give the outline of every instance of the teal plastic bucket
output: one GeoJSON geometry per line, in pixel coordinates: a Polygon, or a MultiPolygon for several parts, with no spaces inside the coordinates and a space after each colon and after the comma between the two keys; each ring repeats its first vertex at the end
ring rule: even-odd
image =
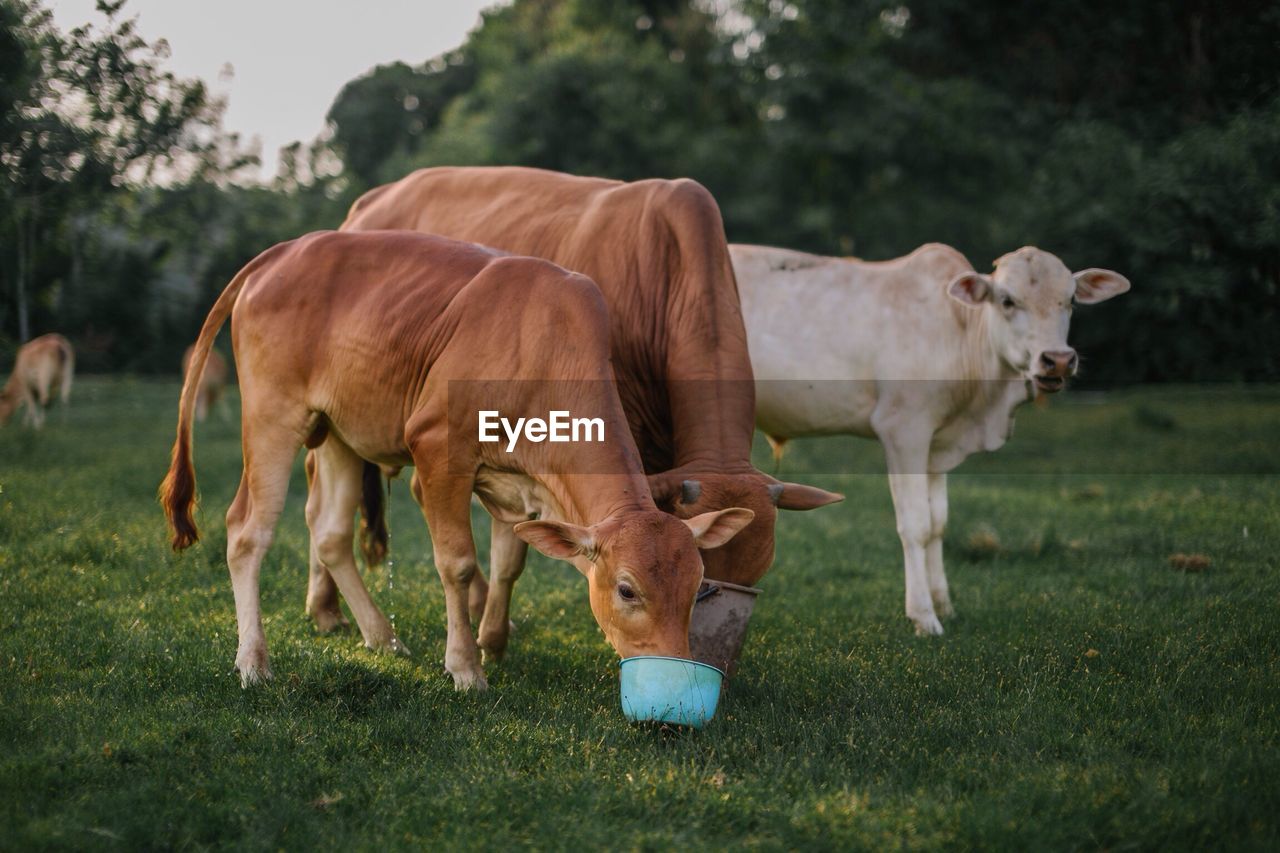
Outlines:
{"type": "Polygon", "coordinates": [[[626,719],[635,722],[659,722],[701,729],[714,716],[720,696],[724,673],[714,666],[687,659],[652,656],[639,656],[621,660],[620,668],[621,706],[626,719]]]}

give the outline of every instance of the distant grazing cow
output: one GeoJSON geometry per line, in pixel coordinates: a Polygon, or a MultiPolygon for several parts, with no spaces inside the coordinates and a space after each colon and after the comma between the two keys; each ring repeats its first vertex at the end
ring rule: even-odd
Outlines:
{"type": "Polygon", "coordinates": [[[195,542],[191,424],[201,373],[219,328],[230,314],[243,406],[244,475],[227,517],[227,550],[240,632],[236,664],[245,685],[270,675],[259,605],[258,574],[285,500],[292,463],[303,444],[315,450],[323,475],[319,511],[308,511],[317,558],[348,600],[370,646],[400,648],[392,630],[364,588],[351,552],[352,528],[366,460],[387,468],[415,465],[415,492],[426,519],[445,592],[448,632],[445,663],[458,689],[487,687],[468,610],[468,589],[477,568],[469,511],[472,492],[525,543],[578,567],[588,579],[591,607],[604,634],[619,654],[689,657],[688,623],[703,569],[698,549],[722,545],[752,520],[750,510],[732,507],[681,520],[656,509],[611,378],[608,311],[593,282],[542,260],[501,255],[478,247],[410,232],[315,233],[262,253],[238,274],[215,303],[201,331],[183,389],[171,467],[160,491],[177,550],[195,542]],[[514,450],[478,440],[477,411],[548,412],[559,408],[604,419],[606,441],[591,443],[518,442],[514,450]]]}
{"type": "Polygon", "coordinates": [[[946,474],[974,451],[999,449],[1011,434],[1014,410],[1036,392],[1056,393],[1076,371],[1078,358],[1066,341],[1073,303],[1093,304],[1128,291],[1129,281],[1115,272],[1092,268],[1073,274],[1056,256],[1028,246],[997,259],[993,275],[978,274],[960,253],[945,245],[929,244],[902,258],[878,263],[818,256],[772,248],[738,245],[730,247],[744,307],[757,386],[756,426],[770,438],[777,454],[785,440],[803,436],[847,434],[878,438],[885,448],[890,484],[905,561],[906,611],[920,634],[942,634],[939,617],[953,613],[941,553],[947,515],[946,474]]]}
{"type": "MultiPolygon", "coordinates": [[[[224,394],[229,373],[225,358],[215,349],[210,349],[205,368],[201,376],[196,398],[195,419],[199,423],[205,419],[210,408],[217,404],[224,394]]],[[[184,375],[188,372],[189,363],[196,346],[193,343],[184,353],[182,361],[182,371],[184,375]]]]}
{"type": "MultiPolygon", "coordinates": [[[[718,205],[704,188],[692,180],[647,180],[630,183],[523,168],[443,168],[418,170],[400,181],[371,190],[355,202],[343,226],[344,231],[397,228],[436,234],[548,260],[592,278],[603,292],[610,314],[613,365],[626,415],[657,505],[683,519],[736,505],[754,510],[756,520],[727,546],[705,555],[706,577],[748,585],[756,583],[772,565],[777,509],[807,510],[840,500],[841,496],[808,486],[781,482],[751,467],[750,455],[754,424],[754,388],[742,314],[718,205]]],[[[500,518],[493,525],[492,574],[515,578],[522,569],[527,549],[500,518]]],[[[342,621],[334,584],[313,566],[307,608],[322,629],[342,621]]],[[[487,606],[483,577],[477,573],[471,604],[477,615],[487,606]]],[[[487,599],[505,611],[505,589],[498,588],[487,599]]],[[[485,650],[500,654],[506,638],[494,636],[485,650]]],[[[567,327],[560,332],[567,341],[575,332],[567,327]]],[[[374,488],[369,494],[376,502],[382,493],[374,488]]]]}
{"type": "Polygon", "coordinates": [[[11,376],[0,392],[0,425],[6,424],[19,406],[26,405],[23,423],[39,430],[45,422],[45,411],[52,401],[51,396],[56,385],[63,406],[68,405],[74,371],[74,351],[68,340],[60,334],[47,334],[29,341],[19,349],[11,376]]]}

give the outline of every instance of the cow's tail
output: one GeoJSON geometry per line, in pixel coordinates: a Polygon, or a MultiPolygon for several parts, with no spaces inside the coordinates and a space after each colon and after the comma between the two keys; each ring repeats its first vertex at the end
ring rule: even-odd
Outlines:
{"type": "Polygon", "coordinates": [[[362,482],[362,517],[359,535],[359,544],[367,566],[371,568],[382,564],[387,554],[389,541],[386,517],[386,500],[381,469],[375,464],[367,461],[363,463],[362,482]]]}
{"type": "Polygon", "coordinates": [[[199,536],[193,517],[196,487],[192,450],[192,425],[201,376],[205,368],[211,348],[219,330],[229,316],[249,274],[256,265],[252,263],[239,272],[216,301],[205,321],[188,364],[180,400],[178,422],[169,471],[159,488],[159,495],[172,535],[172,548],[179,552],[195,543],[199,536]]]}
{"type": "Polygon", "coordinates": [[[65,338],[60,340],[58,349],[61,365],[60,402],[64,405],[68,404],[72,386],[75,360],[74,351],[69,342],[65,338]]]}

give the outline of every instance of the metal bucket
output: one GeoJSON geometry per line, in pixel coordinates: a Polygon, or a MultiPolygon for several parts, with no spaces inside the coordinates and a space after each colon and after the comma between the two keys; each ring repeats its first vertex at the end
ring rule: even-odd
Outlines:
{"type": "Polygon", "coordinates": [[[721,581],[704,581],[697,594],[690,627],[690,648],[693,659],[721,669],[729,678],[734,674],[745,637],[750,618],[759,589],[721,581]]]}

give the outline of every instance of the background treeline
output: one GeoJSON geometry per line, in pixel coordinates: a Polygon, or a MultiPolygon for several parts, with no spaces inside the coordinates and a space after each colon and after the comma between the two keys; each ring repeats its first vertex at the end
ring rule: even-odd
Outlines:
{"type": "Polygon", "coordinates": [[[1193,0],[1080,0],[1070,3],[940,0],[906,4],[866,0],[522,0],[490,12],[461,48],[418,65],[387,64],[349,83],[336,95],[322,138],[286,149],[278,175],[268,186],[248,183],[253,158],[219,126],[221,107],[198,82],[176,80],[164,71],[164,47],[140,41],[119,1],[99,4],[111,15],[99,28],[58,33],[36,2],[0,0],[0,351],[24,337],[55,328],[73,337],[88,368],[172,372],[214,296],[241,264],[272,243],[315,228],[336,227],[357,193],[424,165],[523,164],[611,177],[694,176],[721,202],[730,238],[875,259],[902,254],[926,241],[947,241],[982,269],[1003,252],[1032,243],[1059,254],[1071,267],[1111,266],[1134,280],[1131,295],[1081,317],[1074,337],[1093,380],[1279,380],[1280,368],[1280,3],[1193,0]]]}

